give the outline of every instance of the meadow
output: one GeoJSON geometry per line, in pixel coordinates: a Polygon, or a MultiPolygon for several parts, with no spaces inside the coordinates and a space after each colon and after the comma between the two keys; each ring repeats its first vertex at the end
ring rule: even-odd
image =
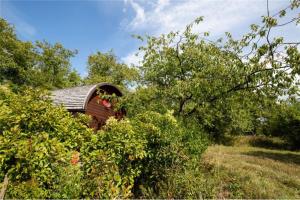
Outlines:
{"type": "Polygon", "coordinates": [[[277,198],[281,199],[300,198],[300,151],[294,151],[284,150],[284,144],[279,138],[268,138],[260,136],[243,136],[232,139],[235,141],[228,145],[215,145],[208,147],[203,156],[203,160],[201,164],[205,167],[205,172],[211,180],[215,188],[214,190],[215,198],[239,198],[262,199],[272,199],[277,198]]]}

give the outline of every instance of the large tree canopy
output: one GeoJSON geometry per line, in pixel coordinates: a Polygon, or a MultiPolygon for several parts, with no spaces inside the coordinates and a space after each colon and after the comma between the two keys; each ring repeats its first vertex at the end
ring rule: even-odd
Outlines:
{"type": "Polygon", "coordinates": [[[155,109],[162,111],[170,109],[174,111],[175,115],[187,119],[196,119],[199,125],[207,128],[210,132],[219,134],[229,128],[242,132],[254,131],[253,122],[261,115],[261,111],[266,108],[271,102],[275,103],[279,96],[297,94],[299,83],[297,77],[300,72],[300,55],[298,47],[299,42],[287,42],[281,37],[271,36],[272,30],[278,27],[282,27],[287,24],[298,24],[299,16],[293,17],[292,20],[286,19],[285,12],[299,7],[299,1],[292,1],[290,6],[272,15],[268,12],[262,19],[262,25],[251,25],[251,31],[238,40],[233,39],[230,33],[226,33],[226,38],[213,41],[209,39],[209,33],[196,33],[193,28],[204,19],[199,17],[182,32],[174,32],[156,37],[149,36],[145,37],[137,37],[142,40],[147,39],[147,45],[140,48],[144,55],[140,69],[142,80],[140,87],[135,94],[143,97],[136,100],[147,109],[155,109]]]}
{"type": "Polygon", "coordinates": [[[55,88],[61,88],[80,84],[80,77],[77,72],[71,69],[70,58],[76,54],[76,51],[72,51],[65,48],[59,43],[53,45],[46,42],[36,42],[36,44],[32,44],[31,42],[24,42],[18,39],[12,26],[9,25],[4,19],[0,18],[0,83],[9,82],[18,85],[25,85],[37,87],[41,87],[50,89],[55,88]]]}
{"type": "Polygon", "coordinates": [[[36,55],[37,64],[35,68],[39,73],[43,75],[40,80],[42,84],[45,84],[49,88],[61,88],[80,84],[80,77],[75,70],[71,70],[70,58],[74,56],[77,52],[66,49],[59,43],[52,45],[47,42],[36,42],[36,55]]]}
{"type": "Polygon", "coordinates": [[[34,64],[34,59],[35,55],[33,49],[34,51],[34,46],[29,42],[23,42],[18,40],[13,28],[7,23],[4,19],[0,18],[0,82],[9,81],[18,84],[28,84],[29,81],[27,77],[30,75],[34,64]]]}

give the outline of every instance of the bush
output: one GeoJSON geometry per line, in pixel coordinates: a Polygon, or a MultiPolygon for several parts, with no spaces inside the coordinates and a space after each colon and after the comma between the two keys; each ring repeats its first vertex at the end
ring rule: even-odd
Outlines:
{"type": "Polygon", "coordinates": [[[182,134],[183,133],[174,117],[169,112],[163,115],[155,112],[145,112],[129,120],[128,119],[117,121],[116,119],[110,118],[104,128],[92,136],[91,141],[85,145],[84,154],[85,169],[89,182],[85,183],[89,185],[95,183],[99,183],[87,189],[86,193],[93,193],[95,198],[122,198],[137,197],[143,196],[144,188],[158,191],[157,184],[158,182],[166,179],[166,171],[173,165],[183,162],[185,157],[184,152],[184,148],[181,142],[182,134]]]}
{"type": "Polygon", "coordinates": [[[129,120],[118,121],[114,118],[110,118],[103,130],[98,131],[97,133],[93,134],[90,141],[85,143],[82,150],[83,166],[85,174],[85,187],[84,195],[85,195],[95,198],[128,198],[132,196],[132,190],[134,183],[134,178],[138,176],[140,172],[140,166],[136,164],[136,161],[142,159],[146,156],[145,145],[146,142],[143,137],[135,132],[134,129],[129,120]]]}
{"type": "MultiPolygon", "coordinates": [[[[86,126],[89,118],[80,115],[75,118],[62,107],[54,107],[47,98],[47,94],[41,91],[34,91],[30,89],[24,89],[17,93],[13,93],[8,87],[0,86],[0,182],[7,173],[9,180],[9,185],[6,192],[6,198],[122,198],[143,197],[151,198],[150,194],[155,194],[165,199],[165,186],[171,181],[176,182],[178,177],[185,177],[185,169],[188,165],[189,160],[196,161],[207,146],[207,140],[197,129],[189,124],[185,126],[174,118],[172,112],[161,114],[156,112],[148,111],[138,114],[130,119],[117,120],[113,118],[109,119],[103,129],[96,132],[86,126]]],[[[182,192],[175,197],[188,197],[186,193],[182,192]]]]}
{"type": "Polygon", "coordinates": [[[59,184],[60,170],[64,167],[70,166],[70,152],[74,150],[79,150],[82,144],[90,137],[92,130],[88,129],[81,121],[83,117],[73,118],[63,107],[54,107],[47,98],[47,94],[41,91],[34,91],[29,89],[25,89],[21,92],[17,94],[12,92],[6,86],[0,86],[0,179],[2,180],[7,173],[10,180],[10,184],[6,195],[10,198],[49,198],[55,189],[56,185],[59,184]]]}
{"type": "Polygon", "coordinates": [[[300,102],[294,102],[296,103],[288,104],[282,104],[278,106],[276,110],[271,113],[266,119],[262,128],[264,134],[268,135],[277,136],[282,138],[286,140],[292,149],[299,149],[300,147],[300,102]]]}
{"type": "Polygon", "coordinates": [[[207,187],[203,174],[200,170],[199,165],[202,153],[205,151],[208,145],[208,139],[199,127],[193,121],[185,122],[182,120],[177,120],[173,117],[171,111],[163,115],[153,112],[146,112],[135,117],[135,122],[141,133],[147,133],[148,140],[148,152],[152,152],[149,157],[142,161],[143,171],[136,181],[136,188],[138,185],[138,190],[135,191],[136,197],[145,198],[191,198],[210,197],[205,192],[207,187]],[[154,134],[145,129],[149,124],[153,124],[162,130],[154,134]]]}
{"type": "Polygon", "coordinates": [[[167,175],[168,179],[159,183],[160,191],[159,193],[149,193],[149,197],[153,198],[184,199],[210,199],[214,198],[215,190],[215,179],[209,179],[201,167],[199,162],[193,162],[189,161],[184,167],[176,166],[178,167],[173,167],[169,170],[167,175]]]}

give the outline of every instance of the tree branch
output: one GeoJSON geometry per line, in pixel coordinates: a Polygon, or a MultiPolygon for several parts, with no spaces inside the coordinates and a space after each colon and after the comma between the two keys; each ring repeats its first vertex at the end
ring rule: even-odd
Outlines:
{"type": "Polygon", "coordinates": [[[191,99],[193,95],[192,94],[184,98],[181,98],[179,105],[178,115],[179,114],[183,111],[183,108],[186,102],[191,99]]]}

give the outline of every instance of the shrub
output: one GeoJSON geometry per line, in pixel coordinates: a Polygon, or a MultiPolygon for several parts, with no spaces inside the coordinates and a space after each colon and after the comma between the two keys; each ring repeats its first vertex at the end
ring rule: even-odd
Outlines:
{"type": "Polygon", "coordinates": [[[208,197],[206,194],[202,194],[203,188],[201,187],[205,185],[202,174],[199,168],[199,161],[203,152],[204,152],[208,145],[208,139],[199,127],[194,122],[190,121],[185,123],[181,120],[177,120],[173,117],[172,112],[167,112],[166,114],[162,115],[155,112],[146,112],[136,116],[133,120],[140,133],[138,134],[146,133],[147,142],[148,156],[141,160],[143,167],[140,176],[136,178],[135,193],[136,197],[145,198],[200,198],[202,195],[208,197]],[[152,124],[159,130],[157,131],[148,131],[152,124]]]}
{"type": "Polygon", "coordinates": [[[17,94],[12,92],[6,86],[0,86],[0,179],[3,179],[4,175],[9,174],[10,184],[8,188],[7,195],[11,198],[30,198],[34,197],[45,198],[50,196],[59,182],[58,180],[61,168],[70,165],[70,151],[79,149],[86,139],[91,135],[92,131],[80,122],[83,118],[73,118],[63,107],[54,107],[47,98],[47,94],[41,91],[34,91],[29,89],[25,89],[17,94]]]}
{"type": "MultiPolygon", "coordinates": [[[[171,181],[175,181],[179,177],[185,177],[185,168],[190,160],[196,161],[207,146],[207,140],[200,134],[196,128],[189,125],[184,126],[174,118],[172,112],[161,114],[156,112],[148,111],[137,114],[130,119],[117,120],[113,118],[109,119],[103,129],[95,133],[92,129],[87,128],[88,118],[80,115],[75,118],[62,107],[54,107],[48,98],[46,93],[25,88],[14,94],[8,87],[0,86],[0,182],[7,173],[9,180],[9,185],[6,192],[6,198],[111,198],[154,197],[149,195],[151,191],[161,197],[165,198],[165,185],[171,181]]],[[[186,193],[182,192],[175,197],[188,197],[186,193]]]]}
{"type": "Polygon", "coordinates": [[[120,198],[139,197],[143,196],[143,190],[145,188],[157,191],[157,183],[166,179],[166,172],[171,166],[183,161],[184,155],[183,146],[180,140],[182,137],[182,131],[178,125],[174,117],[169,112],[163,115],[155,112],[145,112],[134,117],[135,118],[118,121],[116,119],[110,118],[104,128],[93,135],[91,141],[85,144],[84,152],[84,163],[86,175],[90,181],[85,183],[93,186],[86,189],[86,194],[90,193],[96,198],[120,198]]]}
{"type": "Polygon", "coordinates": [[[128,198],[132,196],[132,190],[134,183],[134,178],[140,174],[140,166],[135,163],[137,160],[142,159],[146,156],[145,145],[146,141],[138,134],[135,131],[129,120],[124,120],[118,121],[114,118],[110,118],[103,130],[98,131],[97,133],[93,134],[90,141],[85,143],[82,151],[83,155],[83,166],[85,173],[85,180],[86,178],[84,195],[85,195],[95,198],[128,198]]]}
{"type": "Polygon", "coordinates": [[[276,110],[275,110],[267,117],[263,127],[263,133],[267,135],[278,136],[286,140],[289,144],[291,149],[299,149],[300,147],[300,102],[294,102],[296,103],[288,104],[282,104],[278,106],[276,110]]]}

